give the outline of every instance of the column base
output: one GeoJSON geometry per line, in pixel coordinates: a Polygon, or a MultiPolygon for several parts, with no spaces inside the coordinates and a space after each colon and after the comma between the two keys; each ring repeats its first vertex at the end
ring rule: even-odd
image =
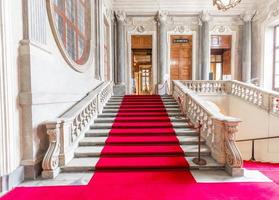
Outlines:
{"type": "Polygon", "coordinates": [[[117,84],[119,85],[115,85],[113,88],[113,94],[116,96],[124,96],[126,93],[126,86],[122,84],[117,84]]]}
{"type": "Polygon", "coordinates": [[[233,177],[240,177],[244,176],[244,169],[242,168],[232,168],[228,166],[226,166],[225,169],[227,173],[228,173],[233,177]]]}
{"type": "Polygon", "coordinates": [[[168,91],[167,84],[163,83],[165,84],[159,84],[157,85],[157,89],[158,95],[167,95],[168,93],[168,91]]]}

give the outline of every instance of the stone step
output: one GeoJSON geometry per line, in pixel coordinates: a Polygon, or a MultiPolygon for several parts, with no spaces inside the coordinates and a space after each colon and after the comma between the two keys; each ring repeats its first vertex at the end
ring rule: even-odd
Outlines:
{"type": "MultiPolygon", "coordinates": [[[[117,112],[112,112],[114,113],[103,113],[99,115],[98,114],[98,118],[108,118],[115,117],[117,114],[117,112]]],[[[183,115],[179,112],[168,112],[168,116],[171,117],[179,117],[183,115]]],[[[127,116],[130,117],[132,116],[128,115],[129,113],[128,112],[127,116]]],[[[138,116],[140,116],[140,113],[138,113],[138,116]]],[[[124,115],[123,113],[122,117],[124,115]]],[[[143,115],[146,116],[146,115],[147,114],[143,115]]]]}
{"type": "MultiPolygon", "coordinates": [[[[123,102],[121,101],[112,101],[114,102],[108,101],[106,105],[119,105],[123,102]]],[[[164,105],[177,105],[179,104],[175,101],[170,101],[172,102],[163,102],[164,105]]],[[[138,105],[135,103],[127,103],[127,105],[136,105],[134,104],[138,105]]],[[[145,103],[144,101],[143,103],[145,103]]],[[[148,105],[147,103],[146,105],[148,105]]]]}
{"type": "MultiPolygon", "coordinates": [[[[159,102],[168,103],[166,102],[170,103],[169,102],[173,103],[173,102],[177,103],[176,102],[174,99],[170,98],[171,99],[164,99],[158,100],[160,99],[156,100],[149,100],[143,99],[142,102],[147,103],[147,102],[150,103],[155,102],[153,103],[157,102],[155,103],[159,102]]],[[[111,99],[107,102],[121,103],[122,101],[122,99],[111,99]]],[[[136,100],[131,100],[127,103],[140,102],[142,101],[139,99],[134,99],[136,100]]]]}
{"type": "MultiPolygon", "coordinates": [[[[132,127],[139,128],[144,128],[142,129],[152,128],[156,127],[161,128],[166,124],[167,127],[169,127],[169,123],[160,123],[156,126],[155,127],[154,122],[149,123],[147,122],[142,122],[141,126],[138,122],[136,126],[135,123],[129,122],[131,123],[127,122],[113,123],[109,123],[95,122],[94,124],[90,126],[90,129],[111,129],[114,123],[115,128],[134,128],[132,127]]],[[[185,122],[172,122],[172,127],[175,128],[185,128],[190,127],[188,126],[190,125],[185,122]]]]}
{"type": "MultiPolygon", "coordinates": [[[[120,108],[120,104],[118,105],[107,105],[103,108],[106,109],[118,109],[120,108]]],[[[136,107],[132,105],[128,105],[130,106],[125,106],[125,108],[146,108],[148,107],[143,105],[139,106],[136,106],[136,107]]],[[[168,109],[173,108],[179,109],[179,106],[177,105],[165,105],[164,107],[168,109]]],[[[160,106],[152,106],[152,105],[147,108],[157,108],[160,106]]],[[[160,107],[161,109],[161,106],[160,107]]]]}
{"type": "MultiPolygon", "coordinates": [[[[119,109],[118,108],[116,109],[112,109],[104,108],[103,111],[103,113],[118,113],[119,109]]],[[[180,113],[180,109],[178,108],[167,108],[165,109],[169,112],[176,113],[180,113]]],[[[134,110],[136,109],[131,108],[130,109],[126,109],[126,112],[139,112],[134,110]]],[[[154,107],[154,112],[160,112],[160,108],[155,109],[154,107]]],[[[151,110],[147,112],[152,112],[151,110]]],[[[140,109],[142,108],[137,108],[140,109]]],[[[152,109],[153,110],[152,108],[149,109],[152,109]]],[[[162,112],[164,112],[163,110],[162,112]]]]}
{"type": "MultiPolygon", "coordinates": [[[[112,123],[114,122],[116,118],[114,117],[110,117],[106,118],[99,118],[95,119],[95,123],[112,123]]],[[[173,122],[184,122],[185,124],[186,120],[183,118],[170,117],[170,121],[173,122]]],[[[132,121],[132,120],[130,117],[129,119],[132,121]]]]}
{"type": "MultiPolygon", "coordinates": [[[[67,166],[62,167],[62,171],[65,172],[82,172],[93,171],[96,169],[96,165],[99,160],[99,158],[97,157],[91,157],[87,158],[75,158],[67,164],[67,166]]],[[[202,166],[199,166],[193,163],[192,161],[194,157],[185,157],[185,158],[189,164],[189,165],[188,169],[193,170],[206,169],[213,170],[220,169],[224,169],[224,166],[220,164],[219,164],[213,159],[209,156],[203,156],[202,158],[206,160],[207,162],[207,164],[202,166]]]]}
{"type": "MultiPolygon", "coordinates": [[[[104,147],[105,146],[82,146],[78,147],[75,151],[75,158],[86,157],[97,157],[101,156],[101,151],[102,155],[109,156],[118,157],[133,156],[131,157],[138,156],[162,156],[181,155],[179,154],[183,152],[180,152],[170,150],[168,150],[169,145],[163,147],[167,148],[168,149],[164,151],[158,150],[157,152],[152,148],[149,153],[147,149],[149,147],[154,147],[149,145],[145,145],[142,147],[146,147],[144,151],[139,150],[137,149],[141,146],[134,146],[130,147],[130,146],[125,145],[123,146],[111,146],[108,148],[113,149],[117,149],[112,151],[114,153],[106,152],[106,153],[102,152],[102,151],[104,147]],[[136,148],[134,152],[131,152],[130,149],[134,147],[135,148],[136,148]]],[[[185,156],[197,156],[198,154],[198,145],[183,145],[179,146],[181,147],[185,156]]],[[[205,145],[201,145],[201,155],[205,156],[210,155],[210,149],[205,145]]],[[[156,149],[162,148],[162,146],[155,145],[156,149]]]]}
{"type": "MultiPolygon", "coordinates": [[[[86,137],[97,137],[108,136],[108,135],[111,130],[112,129],[89,129],[85,134],[86,137]]],[[[198,134],[196,130],[191,128],[174,128],[175,134],[178,136],[196,136],[198,134]]],[[[162,133],[158,134],[159,135],[164,135],[163,131],[162,133]]],[[[123,135],[125,135],[124,133],[123,135]]]]}
{"type": "MultiPolygon", "coordinates": [[[[79,146],[96,146],[105,145],[108,137],[85,137],[79,142],[79,146]]],[[[189,145],[198,144],[198,136],[179,136],[177,137],[180,145],[189,145]]],[[[142,144],[144,142],[138,142],[132,143],[129,141],[130,142],[126,142],[116,143],[117,142],[111,143],[111,142],[107,144],[111,145],[119,145],[117,144],[127,145],[131,144],[138,145],[142,144]]],[[[160,143],[156,142],[155,142],[150,142],[150,144],[165,144],[161,142],[160,143]]],[[[205,140],[203,138],[201,141],[201,144],[205,144],[205,140]]],[[[121,140],[121,136],[113,136],[116,137],[121,140]]],[[[169,144],[169,142],[166,142],[166,144],[169,144]]],[[[146,144],[148,144],[147,142],[146,144]]]]}

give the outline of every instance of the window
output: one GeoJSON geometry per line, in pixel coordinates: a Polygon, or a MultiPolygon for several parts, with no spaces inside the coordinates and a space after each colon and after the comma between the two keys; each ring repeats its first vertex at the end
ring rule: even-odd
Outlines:
{"type": "Polygon", "coordinates": [[[273,89],[279,91],[279,25],[274,28],[274,62],[273,79],[273,89]]]}
{"type": "Polygon", "coordinates": [[[87,60],[89,52],[90,40],[90,8],[88,0],[49,0],[49,8],[51,11],[50,20],[52,20],[55,31],[56,39],[59,43],[60,46],[62,46],[63,54],[66,54],[66,58],[69,58],[77,64],[81,65],[85,63],[87,60]]]}

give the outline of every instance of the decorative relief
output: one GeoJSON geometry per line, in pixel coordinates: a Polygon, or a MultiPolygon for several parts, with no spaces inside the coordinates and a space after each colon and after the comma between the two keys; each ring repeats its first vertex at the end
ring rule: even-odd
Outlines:
{"type": "Polygon", "coordinates": [[[168,19],[168,11],[163,10],[159,10],[161,11],[158,11],[157,18],[156,18],[159,24],[160,23],[166,23],[168,19]]]}
{"type": "Polygon", "coordinates": [[[156,21],[151,17],[128,17],[127,20],[127,26],[128,32],[141,34],[147,31],[155,31],[156,29],[156,21]]]}
{"type": "Polygon", "coordinates": [[[211,17],[208,11],[203,10],[200,15],[200,17],[201,21],[206,22],[210,21],[211,19],[211,17]]]}
{"type": "Polygon", "coordinates": [[[212,32],[211,30],[212,34],[222,34],[226,33],[231,34],[233,32],[229,26],[219,25],[215,25],[212,30],[212,32]]]}
{"type": "Polygon", "coordinates": [[[126,20],[126,15],[125,11],[124,11],[119,10],[115,11],[115,14],[118,21],[125,22],[126,20]]]}
{"type": "Polygon", "coordinates": [[[273,17],[277,17],[279,14],[279,7],[275,8],[274,8],[271,13],[271,14],[273,17]]]}
{"type": "Polygon", "coordinates": [[[226,161],[227,165],[232,168],[241,168],[243,164],[243,160],[240,152],[235,142],[235,133],[238,131],[237,128],[239,121],[235,122],[225,122],[225,143],[226,161]]]}
{"type": "Polygon", "coordinates": [[[51,127],[47,130],[47,134],[49,137],[49,147],[47,151],[43,160],[42,167],[44,171],[50,171],[56,169],[59,165],[59,161],[60,143],[60,124],[55,122],[55,123],[49,125],[47,125],[51,127]]]}

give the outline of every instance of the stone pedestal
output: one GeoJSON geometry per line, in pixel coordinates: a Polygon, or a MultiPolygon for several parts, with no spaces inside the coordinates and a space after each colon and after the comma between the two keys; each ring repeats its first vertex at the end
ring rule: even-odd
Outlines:
{"type": "Polygon", "coordinates": [[[228,166],[226,166],[225,169],[227,173],[233,177],[240,177],[244,176],[244,169],[242,168],[232,168],[228,166]]]}
{"type": "Polygon", "coordinates": [[[123,84],[117,84],[119,85],[115,85],[113,88],[113,94],[116,96],[124,96],[126,93],[126,86],[123,84]]]}

